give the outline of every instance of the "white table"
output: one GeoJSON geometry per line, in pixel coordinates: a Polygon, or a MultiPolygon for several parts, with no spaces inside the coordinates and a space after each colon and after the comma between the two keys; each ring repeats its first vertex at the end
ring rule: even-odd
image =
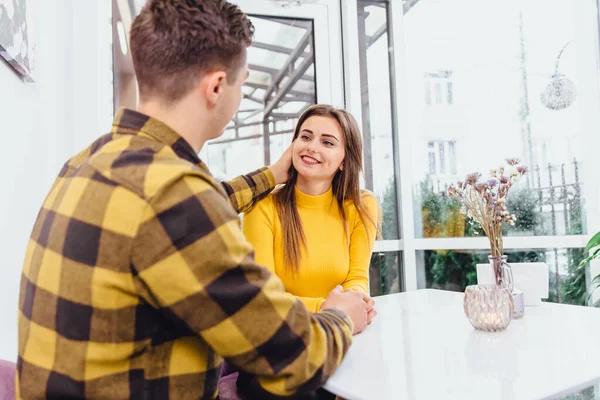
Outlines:
{"type": "Polygon", "coordinates": [[[523,319],[513,321],[504,332],[493,333],[476,331],[467,320],[462,308],[463,294],[436,290],[421,290],[375,298],[379,315],[365,331],[354,338],[354,342],[342,364],[325,386],[327,390],[349,400],[478,399],[494,400],[499,399],[536,399],[557,398],[600,383],[600,309],[544,303],[538,307],[527,307],[523,319]]]}

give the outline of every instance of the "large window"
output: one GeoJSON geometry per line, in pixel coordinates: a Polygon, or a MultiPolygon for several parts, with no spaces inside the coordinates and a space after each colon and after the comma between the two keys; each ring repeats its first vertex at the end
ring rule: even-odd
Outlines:
{"type": "MultiPolygon", "coordinates": [[[[482,6],[479,1],[439,2],[421,0],[404,15],[405,52],[408,98],[420,100],[423,86],[426,91],[424,102],[414,101],[407,102],[407,125],[413,139],[411,146],[412,177],[415,207],[415,227],[417,238],[434,231],[434,236],[470,236],[469,232],[442,229],[445,221],[429,217],[437,200],[452,208],[453,203],[443,199],[447,185],[474,171],[486,173],[508,157],[520,157],[531,170],[513,196],[523,206],[521,221],[528,226],[521,225],[509,234],[569,235],[586,233],[583,221],[582,182],[579,170],[582,161],[581,142],[582,134],[581,113],[585,112],[577,98],[561,93],[564,108],[557,110],[544,100],[545,91],[556,73],[573,84],[573,92],[585,85],[585,76],[578,67],[579,63],[594,62],[595,54],[582,54],[575,45],[574,10],[563,2],[524,1],[482,6]],[[478,18],[465,17],[474,12],[478,18]]],[[[452,214],[443,210],[442,217],[452,214]]]]}
{"type": "Polygon", "coordinates": [[[474,231],[460,212],[460,205],[446,195],[448,185],[475,171],[486,174],[509,157],[519,157],[530,170],[509,196],[509,209],[517,215],[517,224],[505,230],[507,254],[513,262],[537,260],[547,263],[550,269],[550,301],[586,305],[590,274],[576,267],[582,258],[590,221],[600,221],[597,203],[599,186],[590,170],[593,156],[586,146],[600,126],[598,76],[598,9],[596,0],[528,0],[498,3],[469,0],[451,1],[413,0],[402,2],[357,0],[357,16],[363,134],[365,139],[365,166],[367,187],[374,191],[382,203],[384,219],[383,240],[379,242],[371,265],[371,279],[378,282],[382,271],[387,275],[392,262],[381,263],[387,253],[392,258],[399,254],[403,258],[392,266],[400,272],[397,286],[376,285],[379,293],[408,289],[436,287],[462,291],[467,284],[474,283],[475,265],[490,253],[487,239],[474,231]]]}
{"type": "MultiPolygon", "coordinates": [[[[546,262],[550,269],[550,301],[587,304],[585,293],[590,281],[583,270],[577,268],[588,234],[588,221],[596,220],[598,209],[590,200],[597,201],[598,182],[590,179],[590,161],[585,145],[593,136],[599,122],[598,55],[597,2],[593,0],[527,0],[496,3],[473,0],[448,1],[412,0],[401,3],[382,2],[392,7],[393,47],[396,58],[398,126],[396,131],[400,165],[402,247],[407,288],[435,287],[461,291],[475,280],[474,264],[483,260],[490,250],[487,240],[472,229],[460,212],[460,204],[446,195],[448,185],[464,178],[467,173],[478,171],[485,175],[509,157],[519,157],[530,170],[509,196],[509,209],[517,215],[517,224],[504,232],[509,261],[536,260],[546,262]]],[[[387,54],[366,53],[374,65],[386,64],[387,54]]]]}

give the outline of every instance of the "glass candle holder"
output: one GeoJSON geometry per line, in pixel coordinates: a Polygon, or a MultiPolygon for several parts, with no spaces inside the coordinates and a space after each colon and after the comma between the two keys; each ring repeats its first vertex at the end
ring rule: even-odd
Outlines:
{"type": "Polygon", "coordinates": [[[478,330],[494,332],[504,330],[511,322],[514,310],[514,301],[511,292],[506,288],[501,288],[494,285],[472,285],[465,288],[464,305],[464,311],[473,327],[478,330]]]}

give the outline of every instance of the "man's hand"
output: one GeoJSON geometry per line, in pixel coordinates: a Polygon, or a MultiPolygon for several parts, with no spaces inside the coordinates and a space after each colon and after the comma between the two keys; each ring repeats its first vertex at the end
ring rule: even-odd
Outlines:
{"type": "Polygon", "coordinates": [[[363,297],[363,300],[366,302],[367,306],[368,320],[368,324],[371,324],[372,320],[377,316],[377,312],[374,307],[375,305],[375,300],[371,297],[365,293],[360,292],[363,297]]]}
{"type": "Polygon", "coordinates": [[[354,291],[343,292],[342,286],[338,286],[330,292],[327,298],[321,307],[321,310],[332,308],[339,310],[346,314],[354,322],[354,329],[353,334],[359,333],[367,327],[368,319],[368,306],[361,293],[354,291]]]}
{"type": "Polygon", "coordinates": [[[293,142],[286,150],[280,158],[280,159],[270,166],[269,167],[275,178],[276,184],[281,184],[286,182],[288,178],[288,172],[292,164],[292,152],[293,142]]]}
{"type": "Polygon", "coordinates": [[[375,305],[375,300],[367,294],[358,289],[351,288],[350,290],[356,291],[360,293],[367,305],[368,320],[368,324],[371,324],[372,320],[377,316],[377,312],[374,307],[375,305]]]}

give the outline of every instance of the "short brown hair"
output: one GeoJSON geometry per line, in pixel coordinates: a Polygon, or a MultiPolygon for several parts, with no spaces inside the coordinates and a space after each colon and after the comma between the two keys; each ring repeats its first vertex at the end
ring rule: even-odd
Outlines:
{"type": "Polygon", "coordinates": [[[228,72],[228,83],[234,82],[247,47],[251,45],[254,28],[247,16],[235,5],[223,0],[149,0],[131,26],[130,39],[130,46],[141,97],[158,96],[168,101],[176,101],[188,93],[201,74],[221,68],[228,72]]]}

